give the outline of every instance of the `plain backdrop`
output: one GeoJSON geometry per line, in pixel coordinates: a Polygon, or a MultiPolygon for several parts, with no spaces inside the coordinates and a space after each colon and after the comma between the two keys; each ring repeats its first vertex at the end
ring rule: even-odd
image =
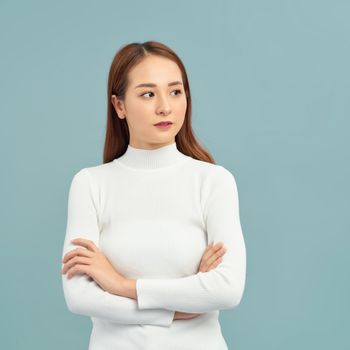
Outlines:
{"type": "Polygon", "coordinates": [[[60,275],[62,249],[65,232],[68,190],[73,174],[84,167],[101,164],[106,118],[108,71],[115,53],[121,46],[131,42],[161,41],[176,51],[186,66],[193,98],[193,127],[198,138],[210,151],[218,162],[235,174],[239,193],[241,222],[247,249],[247,277],[244,297],[238,308],[222,311],[220,315],[223,333],[230,350],[264,350],[349,349],[350,284],[349,279],[349,201],[350,23],[350,1],[271,0],[219,1],[18,1],[0,0],[1,62],[0,66],[1,214],[1,249],[0,328],[2,349],[87,349],[91,327],[90,318],[69,313],[64,300],[60,275]]]}

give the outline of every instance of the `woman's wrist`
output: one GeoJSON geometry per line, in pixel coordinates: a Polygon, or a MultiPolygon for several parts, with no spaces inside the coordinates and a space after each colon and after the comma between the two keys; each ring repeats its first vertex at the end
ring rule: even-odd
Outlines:
{"type": "Polygon", "coordinates": [[[135,279],[131,279],[125,278],[122,284],[122,290],[121,292],[122,296],[137,300],[136,284],[136,280],[135,279]]]}

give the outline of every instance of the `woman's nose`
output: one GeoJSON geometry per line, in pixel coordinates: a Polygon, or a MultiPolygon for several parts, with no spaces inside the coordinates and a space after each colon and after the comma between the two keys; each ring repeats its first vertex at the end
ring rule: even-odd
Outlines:
{"type": "Polygon", "coordinates": [[[167,115],[171,112],[171,107],[169,102],[166,98],[162,98],[159,104],[158,111],[158,113],[161,113],[167,115]]]}

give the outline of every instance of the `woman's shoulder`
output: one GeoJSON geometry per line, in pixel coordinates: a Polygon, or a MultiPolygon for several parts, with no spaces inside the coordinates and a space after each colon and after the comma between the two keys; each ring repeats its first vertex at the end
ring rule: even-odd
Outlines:
{"type": "Polygon", "coordinates": [[[108,177],[108,173],[109,175],[114,167],[113,161],[111,162],[96,165],[92,165],[84,167],[82,167],[75,171],[73,175],[73,179],[77,179],[77,180],[81,178],[83,179],[88,178],[91,182],[98,183],[101,181],[105,181],[108,177]]]}
{"type": "Polygon", "coordinates": [[[237,185],[235,176],[231,170],[224,166],[219,164],[215,164],[203,161],[198,160],[194,160],[193,164],[198,170],[200,175],[200,179],[202,194],[202,198],[204,198],[204,202],[208,198],[214,193],[218,193],[224,195],[232,193],[237,193],[237,185]]]}
{"type": "Polygon", "coordinates": [[[234,176],[232,171],[220,164],[215,164],[205,161],[192,158],[191,162],[190,162],[192,167],[198,171],[199,171],[202,176],[206,178],[212,178],[216,179],[220,181],[220,179],[231,178],[234,176]]]}

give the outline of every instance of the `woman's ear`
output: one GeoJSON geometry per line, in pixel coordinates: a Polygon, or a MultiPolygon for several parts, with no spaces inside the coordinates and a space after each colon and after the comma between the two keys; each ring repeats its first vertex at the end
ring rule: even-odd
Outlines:
{"type": "Polygon", "coordinates": [[[111,101],[112,105],[113,105],[118,117],[121,119],[123,119],[125,118],[124,111],[123,101],[119,100],[116,96],[117,95],[112,95],[111,97],[111,101]]]}

